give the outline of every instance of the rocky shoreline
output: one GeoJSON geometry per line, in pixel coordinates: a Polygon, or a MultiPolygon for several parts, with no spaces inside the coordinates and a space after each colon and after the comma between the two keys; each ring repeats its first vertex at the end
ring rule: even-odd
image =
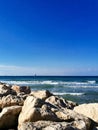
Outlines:
{"type": "Polygon", "coordinates": [[[30,87],[13,85],[9,85],[4,83],[0,83],[0,130],[48,130],[97,130],[98,120],[98,115],[97,117],[98,109],[98,103],[85,104],[79,105],[78,104],[71,101],[66,100],[51,93],[47,90],[43,91],[31,91],[30,87]]]}

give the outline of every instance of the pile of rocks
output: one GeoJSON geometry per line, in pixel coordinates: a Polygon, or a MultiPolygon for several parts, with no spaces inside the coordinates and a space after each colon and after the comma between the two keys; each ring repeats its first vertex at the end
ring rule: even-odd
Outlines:
{"type": "Polygon", "coordinates": [[[13,85],[9,85],[2,83],[0,83],[0,130],[6,129],[7,130],[54,130],[97,130],[97,127],[96,127],[98,120],[97,114],[98,112],[98,104],[94,104],[90,105],[91,104],[85,104],[88,106],[84,106],[84,109],[82,105],[77,106],[77,104],[71,101],[66,100],[60,97],[54,95],[48,91],[47,90],[43,91],[32,91],[31,93],[30,87],[13,85]],[[89,109],[90,112],[88,113],[87,109],[89,109]],[[83,112],[84,110],[85,109],[86,109],[85,112],[83,112]],[[90,114],[91,111],[91,116],[90,114]]]}

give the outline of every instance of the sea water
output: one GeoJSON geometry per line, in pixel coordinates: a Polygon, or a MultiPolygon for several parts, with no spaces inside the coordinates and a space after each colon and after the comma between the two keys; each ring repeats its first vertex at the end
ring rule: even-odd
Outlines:
{"type": "Polygon", "coordinates": [[[13,85],[16,84],[14,85],[26,86],[30,86],[32,90],[48,90],[54,94],[60,96],[64,97],[65,99],[74,101],[80,104],[82,103],[97,102],[98,102],[98,76],[0,76],[0,82],[2,82],[13,85]]]}

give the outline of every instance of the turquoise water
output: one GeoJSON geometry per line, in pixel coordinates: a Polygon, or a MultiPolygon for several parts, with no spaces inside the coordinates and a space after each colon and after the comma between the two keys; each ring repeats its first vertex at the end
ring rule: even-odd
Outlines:
{"type": "Polygon", "coordinates": [[[0,81],[6,83],[10,84],[23,85],[30,86],[32,90],[48,90],[56,95],[58,95],[62,96],[66,99],[68,99],[74,101],[78,103],[85,103],[94,102],[98,102],[98,77],[96,76],[0,76],[0,81]]]}

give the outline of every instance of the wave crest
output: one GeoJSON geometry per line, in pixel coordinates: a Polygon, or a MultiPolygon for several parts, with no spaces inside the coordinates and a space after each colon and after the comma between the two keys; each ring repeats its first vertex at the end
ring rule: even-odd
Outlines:
{"type": "Polygon", "coordinates": [[[85,94],[83,93],[65,93],[53,92],[54,95],[68,95],[79,96],[85,94]]]}
{"type": "Polygon", "coordinates": [[[96,81],[92,81],[82,82],[71,82],[67,81],[69,82],[65,81],[67,82],[63,81],[57,81],[48,80],[44,81],[1,81],[8,84],[24,85],[58,85],[71,86],[71,87],[74,86],[72,87],[76,86],[80,86],[78,87],[82,86],[86,86],[95,85],[96,83],[96,81]]]}

